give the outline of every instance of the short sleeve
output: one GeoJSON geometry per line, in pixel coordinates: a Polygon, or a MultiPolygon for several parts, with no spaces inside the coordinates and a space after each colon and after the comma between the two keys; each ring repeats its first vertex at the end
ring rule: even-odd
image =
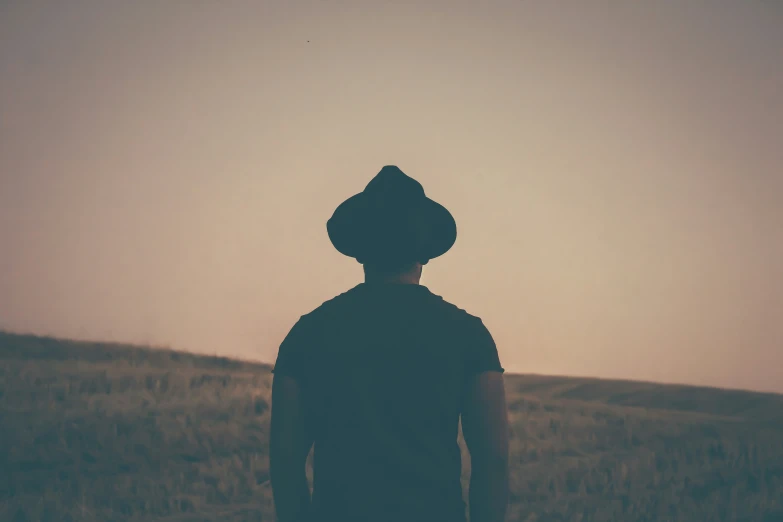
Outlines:
{"type": "Polygon", "coordinates": [[[298,379],[303,378],[307,350],[311,348],[312,342],[312,336],[304,316],[302,316],[289,332],[279,347],[278,355],[272,373],[279,375],[284,375],[298,379]]]}
{"type": "Polygon", "coordinates": [[[501,364],[497,348],[493,338],[481,319],[474,317],[470,324],[470,329],[464,339],[469,343],[466,347],[467,353],[466,370],[469,375],[488,371],[495,371],[503,373],[505,371],[501,364]]]}

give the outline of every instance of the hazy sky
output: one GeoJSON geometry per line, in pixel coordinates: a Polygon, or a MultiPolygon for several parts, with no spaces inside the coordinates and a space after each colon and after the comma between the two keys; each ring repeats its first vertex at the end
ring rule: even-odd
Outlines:
{"type": "Polygon", "coordinates": [[[0,328],[70,337],[149,343],[273,362],[280,341],[299,316],[362,280],[361,266],[332,249],[324,223],[342,200],[361,190],[383,165],[394,164],[421,182],[429,195],[453,211],[460,235],[452,251],[426,266],[422,284],[485,320],[508,371],[599,376],[783,391],[783,7],[775,1],[727,2],[577,2],[227,1],[25,2],[0,2],[0,328]]]}

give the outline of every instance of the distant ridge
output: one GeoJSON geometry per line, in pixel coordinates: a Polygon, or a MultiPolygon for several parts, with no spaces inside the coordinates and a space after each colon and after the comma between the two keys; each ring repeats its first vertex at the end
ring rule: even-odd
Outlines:
{"type": "MultiPolygon", "coordinates": [[[[712,387],[584,377],[553,376],[507,373],[507,387],[515,393],[544,399],[578,401],[626,407],[704,414],[740,420],[783,425],[783,394],[712,387]]],[[[210,369],[270,371],[272,364],[226,357],[198,354],[161,347],[142,346],[125,343],[79,341],[27,334],[20,334],[0,331],[0,359],[45,360],[61,361],[78,360],[94,363],[122,362],[129,365],[164,368],[175,366],[210,369]]]]}
{"type": "Polygon", "coordinates": [[[247,361],[228,357],[200,354],[163,347],[144,346],[127,343],[81,341],[29,334],[22,334],[0,331],[0,359],[26,359],[62,361],[69,360],[80,360],[96,363],[109,363],[115,361],[121,361],[136,366],[168,367],[173,364],[201,368],[248,369],[271,370],[271,365],[254,361],[247,361]]]}
{"type": "Polygon", "coordinates": [[[590,402],[598,402],[609,405],[698,413],[763,422],[783,423],[783,394],[676,384],[664,384],[626,380],[614,380],[595,378],[533,375],[519,375],[520,380],[515,382],[517,393],[533,395],[549,399],[574,400],[590,402]]]}

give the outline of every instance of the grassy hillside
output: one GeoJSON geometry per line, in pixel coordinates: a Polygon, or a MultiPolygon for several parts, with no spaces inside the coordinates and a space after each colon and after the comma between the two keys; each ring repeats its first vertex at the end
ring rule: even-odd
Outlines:
{"type": "MultiPolygon", "coordinates": [[[[0,521],[73,520],[244,521],[275,520],[268,474],[267,446],[271,376],[268,365],[130,346],[82,343],[0,333],[0,521]]],[[[643,383],[526,375],[507,375],[512,426],[512,494],[509,521],[783,521],[783,395],[643,383]]],[[[467,484],[469,460],[464,454],[467,484]]]]}

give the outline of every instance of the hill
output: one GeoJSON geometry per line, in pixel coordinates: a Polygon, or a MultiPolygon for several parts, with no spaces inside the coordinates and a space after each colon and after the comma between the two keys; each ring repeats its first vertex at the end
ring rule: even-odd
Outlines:
{"type": "MultiPolygon", "coordinates": [[[[17,521],[147,520],[168,521],[274,521],[267,461],[271,374],[269,365],[126,345],[77,342],[0,332],[0,520],[17,521]]],[[[511,453],[512,490],[509,521],[783,521],[783,399],[781,395],[624,381],[508,374],[507,384],[513,433],[511,453]]],[[[469,456],[464,451],[465,485],[469,472],[469,456]]]]}

